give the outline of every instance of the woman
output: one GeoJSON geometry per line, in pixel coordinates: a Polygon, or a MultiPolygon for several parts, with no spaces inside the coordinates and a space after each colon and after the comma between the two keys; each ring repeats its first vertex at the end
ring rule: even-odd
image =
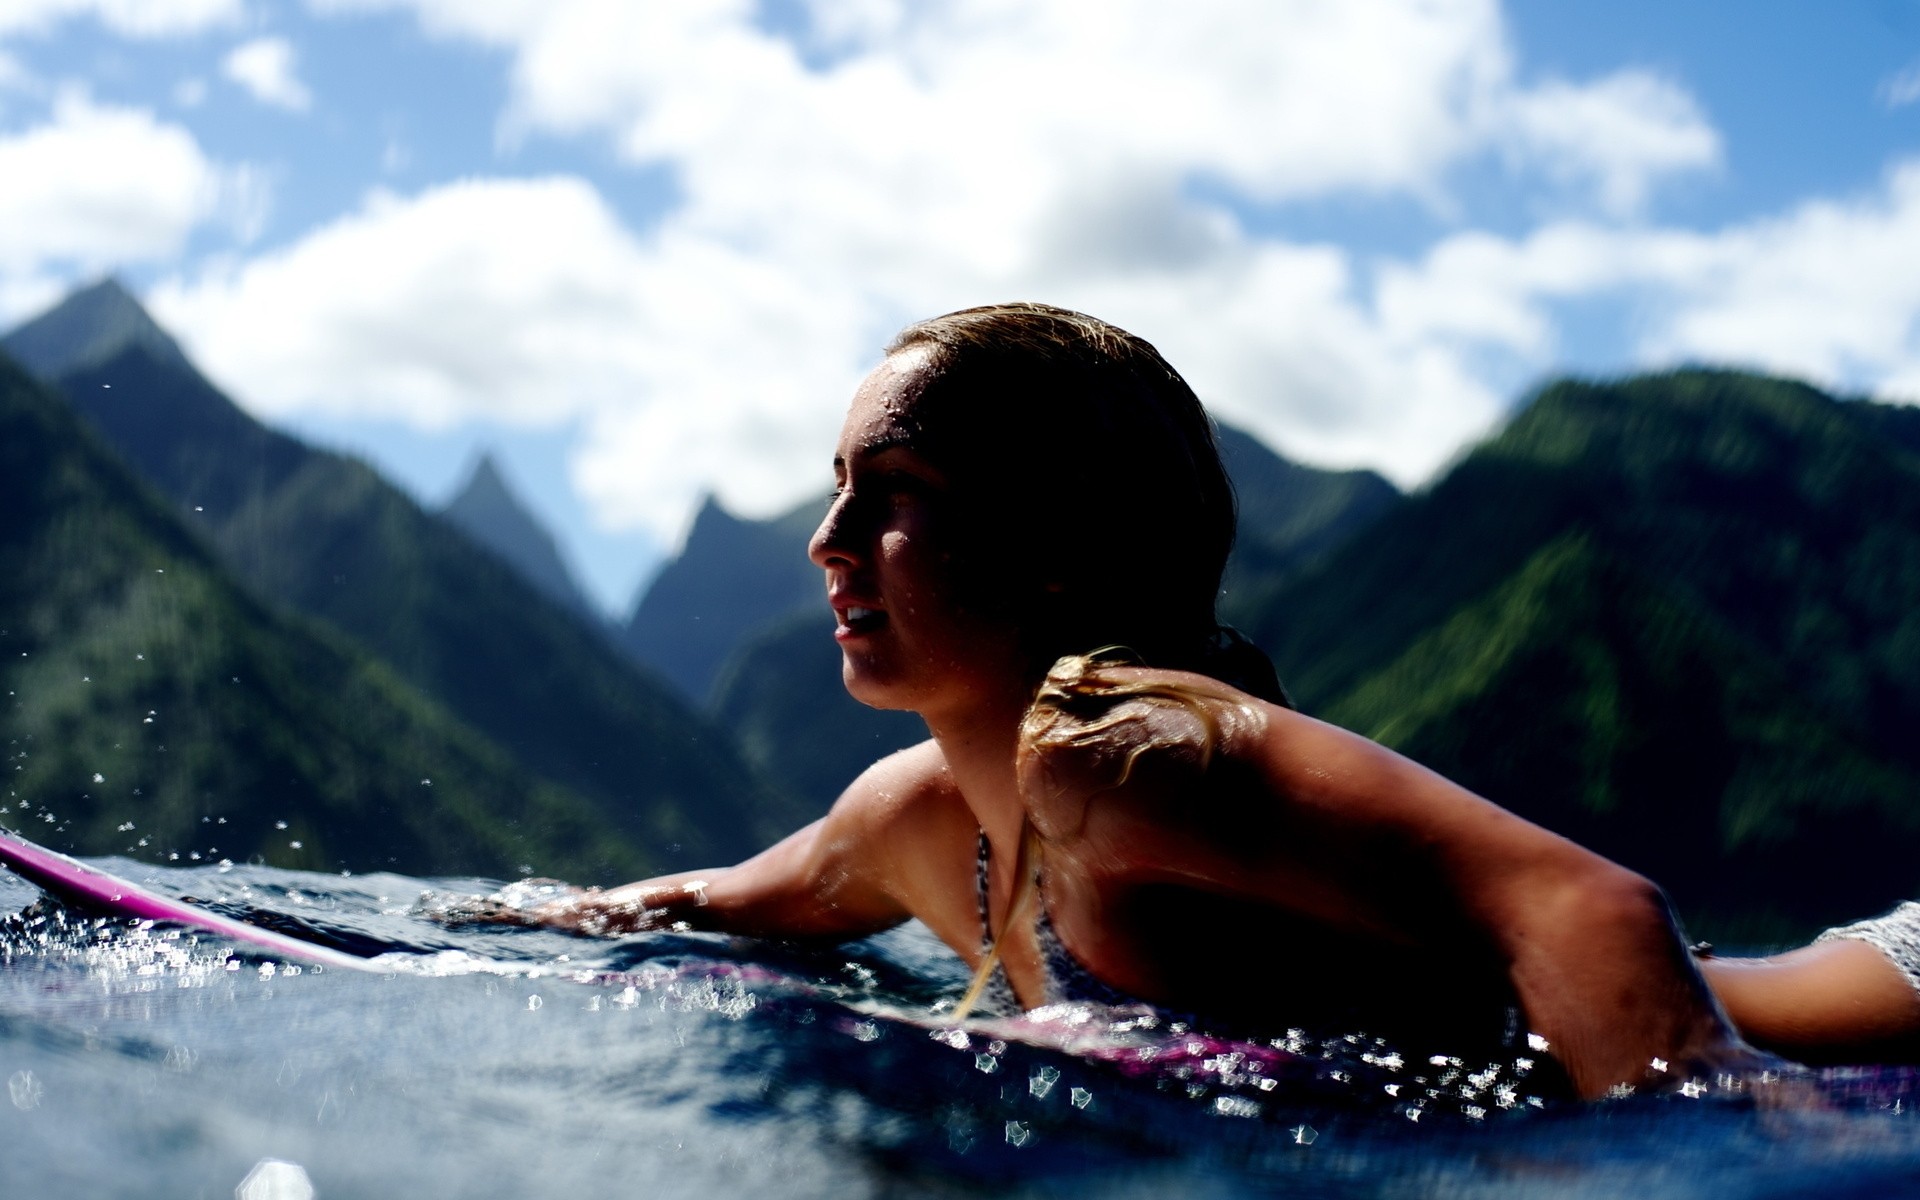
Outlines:
{"type": "Polygon", "coordinates": [[[1018,303],[951,314],[907,328],[856,393],[834,459],[836,494],[809,552],[824,573],[848,690],[867,705],[919,712],[932,739],[875,764],[849,787],[828,816],[743,864],[576,895],[533,911],[538,922],[598,934],[680,923],[756,936],[850,938],[917,918],[978,970],[975,988],[1029,1008],[1060,999],[1136,999],[1232,1021],[1305,1024],[1322,1018],[1437,1039],[1486,1033],[1513,1004],[1585,1096],[1677,1071],[1698,1073],[1749,1060],[1726,1012],[1758,1039],[1785,1046],[1900,1033],[1920,1022],[1920,1004],[1874,947],[1858,940],[1811,948],[1816,977],[1845,971],[1882,984],[1874,1014],[1808,1025],[1779,1001],[1808,964],[1694,964],[1660,891],[1643,878],[1532,825],[1375,744],[1292,711],[1263,655],[1216,623],[1213,604],[1234,532],[1233,498],[1204,411],[1186,382],[1145,342],[1091,317],[1018,303]]]}

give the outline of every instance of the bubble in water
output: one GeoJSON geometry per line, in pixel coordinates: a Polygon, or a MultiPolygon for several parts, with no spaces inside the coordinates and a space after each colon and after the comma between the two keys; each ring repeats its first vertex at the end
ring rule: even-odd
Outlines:
{"type": "Polygon", "coordinates": [[[528,997],[527,1004],[529,1011],[538,1011],[543,1005],[543,999],[537,994],[533,994],[528,997]]]}
{"type": "Polygon", "coordinates": [[[1007,1142],[1017,1148],[1022,1147],[1032,1138],[1032,1131],[1026,1123],[1019,1121],[1007,1121],[1005,1127],[1005,1137],[1007,1142]]]}
{"type": "Polygon", "coordinates": [[[1310,1126],[1303,1124],[1292,1128],[1291,1133],[1295,1144],[1304,1146],[1313,1144],[1319,1134],[1310,1126]]]}
{"type": "Polygon", "coordinates": [[[8,1080],[8,1089],[13,1105],[22,1110],[29,1110],[38,1107],[44,1094],[44,1087],[31,1071],[23,1069],[14,1073],[8,1080]]]}
{"type": "Polygon", "coordinates": [[[315,1191],[305,1169],[298,1164],[282,1160],[268,1158],[260,1160],[234,1190],[235,1200],[313,1200],[315,1191]]]}
{"type": "Polygon", "coordinates": [[[1043,1099],[1047,1097],[1059,1079],[1061,1074],[1058,1069],[1050,1066],[1046,1066],[1039,1069],[1029,1080],[1029,1092],[1035,1099],[1043,1099]]]}

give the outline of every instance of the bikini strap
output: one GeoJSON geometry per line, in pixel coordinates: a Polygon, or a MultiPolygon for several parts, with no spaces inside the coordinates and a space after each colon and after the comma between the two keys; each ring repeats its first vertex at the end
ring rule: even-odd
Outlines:
{"type": "MultiPolygon", "coordinates": [[[[995,970],[1001,963],[1003,938],[995,935],[991,925],[989,879],[986,867],[990,859],[990,842],[982,829],[979,871],[982,920],[987,939],[981,963],[951,1017],[952,1022],[957,1024],[965,1019],[977,1004],[995,970]]],[[[1020,842],[1015,861],[1016,888],[1007,916],[1006,929],[1018,928],[1037,898],[1042,848],[1037,830],[1023,817],[1020,842]]]]}

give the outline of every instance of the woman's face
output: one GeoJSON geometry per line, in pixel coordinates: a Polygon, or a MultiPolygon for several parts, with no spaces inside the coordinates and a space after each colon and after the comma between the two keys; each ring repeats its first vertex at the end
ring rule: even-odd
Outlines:
{"type": "Polygon", "coordinates": [[[964,578],[955,563],[965,561],[967,571],[992,571],[992,554],[983,555],[936,442],[922,427],[919,401],[930,374],[924,350],[912,347],[885,360],[857,389],[833,460],[837,492],[809,546],[810,558],[823,568],[848,690],[857,699],[873,707],[915,710],[935,721],[946,710],[1025,697],[1027,683],[1018,627],[1008,616],[964,602],[991,581],[964,578]],[[964,536],[972,553],[955,556],[964,536]]]}

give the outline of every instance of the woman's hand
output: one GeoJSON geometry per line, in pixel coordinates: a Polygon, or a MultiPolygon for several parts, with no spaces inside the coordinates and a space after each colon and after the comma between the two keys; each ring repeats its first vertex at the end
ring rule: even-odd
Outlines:
{"type": "Polygon", "coordinates": [[[704,878],[642,882],[608,890],[593,888],[539,905],[528,912],[531,923],[585,936],[601,937],[671,928],[693,929],[692,910],[708,906],[708,881],[704,878]]]}
{"type": "Polygon", "coordinates": [[[536,914],[542,906],[557,903],[563,897],[582,894],[582,890],[562,881],[543,878],[530,878],[509,884],[488,895],[424,892],[414,905],[413,913],[452,929],[478,925],[537,926],[543,923],[536,914]]]}

